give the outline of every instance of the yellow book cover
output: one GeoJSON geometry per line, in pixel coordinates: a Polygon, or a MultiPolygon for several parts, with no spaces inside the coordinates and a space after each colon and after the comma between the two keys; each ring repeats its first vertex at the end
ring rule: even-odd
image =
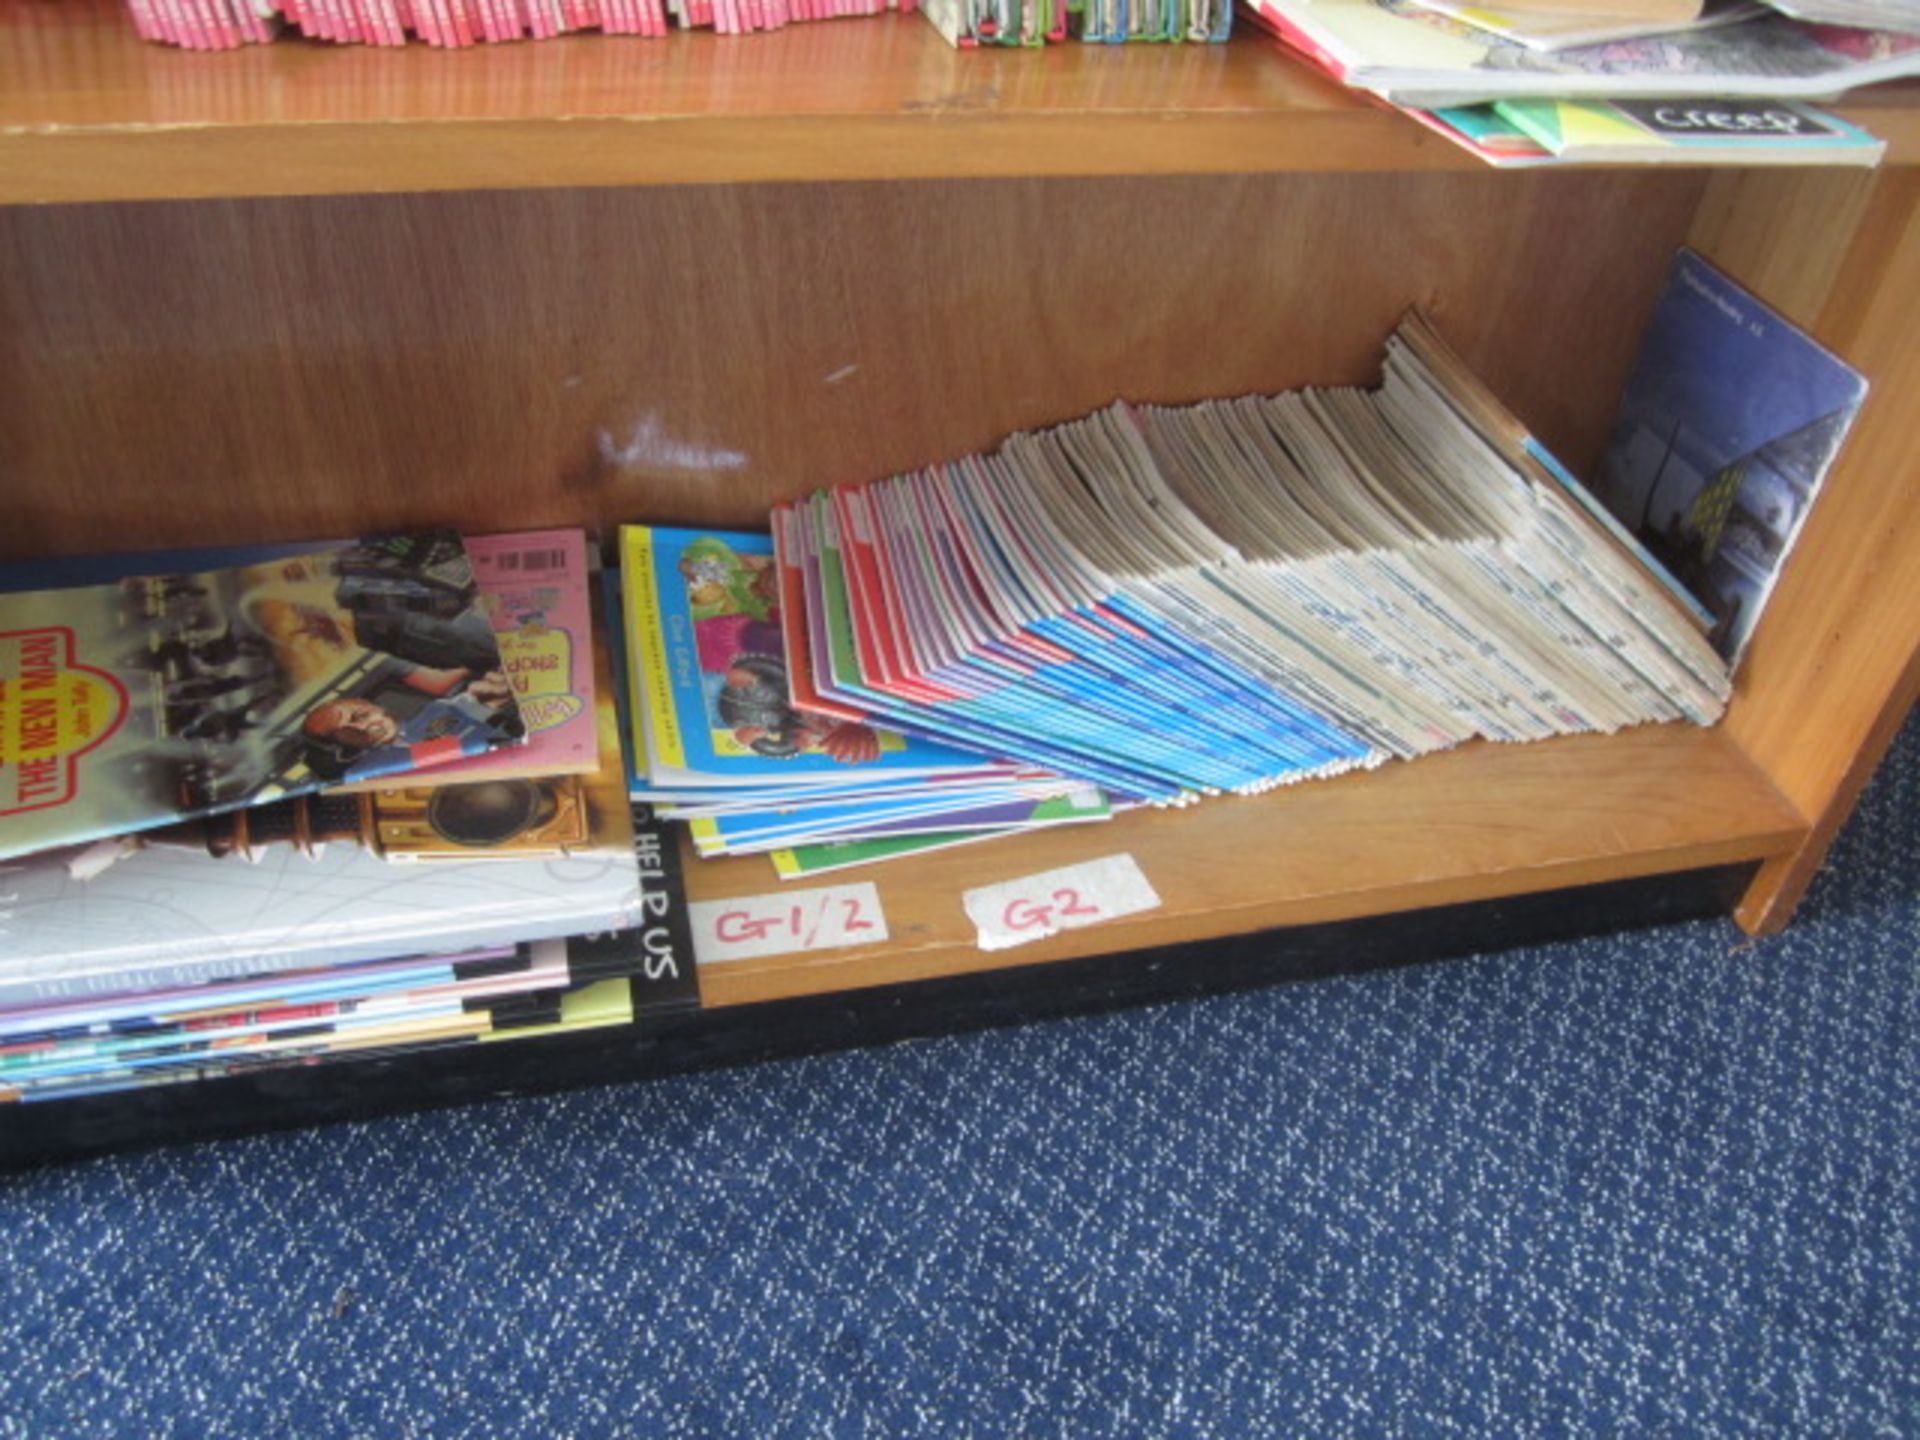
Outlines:
{"type": "Polygon", "coordinates": [[[627,646],[630,711],[639,730],[633,737],[637,755],[678,768],[685,765],[685,749],[674,705],[666,639],[658,594],[652,527],[627,525],[620,532],[622,584],[627,646]]]}

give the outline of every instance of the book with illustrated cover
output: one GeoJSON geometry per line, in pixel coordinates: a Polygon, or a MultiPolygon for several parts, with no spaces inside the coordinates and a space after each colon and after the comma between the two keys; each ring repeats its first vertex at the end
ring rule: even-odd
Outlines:
{"type": "Polygon", "coordinates": [[[1644,339],[1593,488],[1603,502],[1714,615],[1713,644],[1736,666],[1793,544],[1868,391],[1864,377],[1693,251],[1681,251],[1644,339]]]}
{"type": "Polygon", "coordinates": [[[463,543],[455,531],[441,530],[386,536],[218,569],[145,571],[134,556],[122,578],[81,587],[0,594],[0,859],[254,805],[355,780],[415,770],[521,742],[524,729],[463,543]]]}
{"type": "Polygon", "coordinates": [[[765,535],[629,526],[620,535],[630,712],[636,719],[636,761],[655,785],[715,786],[796,783],[871,775],[876,783],[914,774],[976,768],[985,762],[975,753],[793,707],[779,616],[780,593],[771,540],[765,535]]]}
{"type": "Polygon", "coordinates": [[[1572,100],[1528,98],[1496,101],[1493,108],[1499,115],[1564,163],[1699,163],[1724,160],[1756,165],[1877,165],[1885,153],[1885,143],[1852,124],[1801,103],[1764,100],[1572,100]]]}
{"type": "Polygon", "coordinates": [[[1757,165],[1837,165],[1873,167],[1885,157],[1885,142],[1836,117],[1797,102],[1754,100],[1670,101],[1516,99],[1427,110],[1401,106],[1402,112],[1497,168],[1633,164],[1695,164],[1729,162],[1757,165]]]}
{"type": "MultiPolygon", "coordinates": [[[[364,817],[360,838],[390,860],[451,861],[590,853],[618,842],[618,829],[630,801],[610,635],[583,611],[561,632],[541,621],[524,649],[502,636],[510,667],[516,657],[538,667],[552,661],[551,677],[568,688],[521,695],[522,710],[562,718],[569,756],[581,738],[591,743],[592,767],[581,773],[568,769],[377,789],[361,798],[364,817]],[[561,661],[570,678],[560,679],[561,661]]],[[[553,735],[538,734],[525,748],[532,750],[553,735]]]]}

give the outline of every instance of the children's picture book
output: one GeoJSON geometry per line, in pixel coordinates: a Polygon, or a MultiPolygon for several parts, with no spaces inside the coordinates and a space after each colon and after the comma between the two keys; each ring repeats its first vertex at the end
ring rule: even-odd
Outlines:
{"type": "Polygon", "coordinates": [[[780,620],[781,592],[771,539],[767,535],[627,526],[620,532],[630,711],[638,720],[635,748],[655,786],[716,786],[842,779],[857,773],[881,779],[980,766],[984,760],[975,753],[904,736],[894,731],[794,707],[780,620]]]}
{"type": "Polygon", "coordinates": [[[0,859],[254,805],[354,780],[405,772],[521,742],[525,731],[463,542],[451,529],[373,537],[347,545],[201,571],[135,567],[114,580],[77,587],[0,594],[0,859]]]}
{"type": "Polygon", "coordinates": [[[1593,487],[1605,504],[1712,613],[1714,646],[1736,666],[1811,505],[1867,393],[1866,378],[1696,253],[1681,251],[1643,341],[1593,487]]]}
{"type": "MultiPolygon", "coordinates": [[[[453,861],[580,854],[606,849],[608,823],[620,823],[628,801],[628,780],[609,639],[604,626],[592,626],[583,615],[577,628],[559,636],[549,632],[533,638],[534,656],[567,660],[567,669],[585,681],[569,680],[570,690],[520,697],[523,708],[540,714],[542,700],[588,698],[592,707],[582,715],[572,715],[570,704],[547,713],[564,715],[564,730],[586,721],[595,761],[594,768],[457,779],[453,783],[386,786],[358,797],[366,819],[360,834],[389,860],[453,861]]],[[[502,636],[508,665],[529,655],[502,636]]],[[[553,735],[551,731],[528,743],[527,750],[553,735]]]]}

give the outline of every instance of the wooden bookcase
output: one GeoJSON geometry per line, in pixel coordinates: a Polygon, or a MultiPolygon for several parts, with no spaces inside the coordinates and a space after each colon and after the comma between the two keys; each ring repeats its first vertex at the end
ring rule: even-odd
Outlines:
{"type": "MultiPolygon", "coordinates": [[[[1464,751],[1268,796],[984,845],[875,869],[893,937],[886,945],[731,965],[702,976],[715,1008],[1757,861],[1738,918],[1756,933],[1782,925],[1916,692],[1920,646],[1920,382],[1920,104],[1900,88],[1843,107],[1893,143],[1889,165],[1874,174],[1690,169],[1498,175],[1244,35],[1225,47],[956,55],[916,17],[833,23],[740,40],[585,38],[456,54],[293,45],[207,56],[140,45],[112,4],[37,0],[0,9],[0,557],[348,532],[364,526],[447,520],[475,530],[547,523],[758,523],[772,499],[944,457],[1123,396],[1164,401],[1374,378],[1382,339],[1405,306],[1418,302],[1526,420],[1577,469],[1591,464],[1673,249],[1694,243],[1871,375],[1873,397],[1771,604],[1724,725],[1464,751]],[[996,955],[977,950],[959,898],[967,888],[1121,850],[1135,854],[1165,901],[1155,911],[996,955]]],[[[766,861],[687,862],[693,897],[777,889],[766,861]]]]}

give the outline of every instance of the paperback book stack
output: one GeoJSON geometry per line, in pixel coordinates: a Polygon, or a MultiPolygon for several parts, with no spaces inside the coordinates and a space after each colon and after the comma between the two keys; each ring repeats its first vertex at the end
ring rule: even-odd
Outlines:
{"type": "Polygon", "coordinates": [[[135,29],[144,39],[195,49],[228,49],[296,37],[342,44],[398,46],[414,42],[445,48],[553,38],[594,30],[607,35],[661,37],[677,30],[708,29],[723,35],[752,34],[815,21],[921,10],[937,31],[956,47],[1039,46],[1077,39],[1093,43],[1225,41],[1231,31],[1231,0],[1042,0],[207,0],[187,5],[168,0],[126,0],[135,29]]]}
{"type": "Polygon", "coordinates": [[[785,878],[1046,825],[1103,820],[1112,809],[1099,790],[1045,766],[962,746],[913,723],[887,726],[815,690],[808,665],[817,641],[804,627],[829,624],[827,604],[844,602],[844,587],[822,602],[822,584],[845,586],[843,574],[804,576],[797,565],[782,565],[766,535],[627,526],[620,533],[622,584],[610,597],[630,661],[626,677],[635,761],[631,794],[666,818],[687,821],[699,855],[770,853],[785,878]]]}
{"type": "Polygon", "coordinates": [[[1493,165],[1504,167],[1581,164],[1876,165],[1885,144],[1853,124],[1808,104],[1857,87],[1920,73],[1920,19],[1912,5],[1871,6],[1822,0],[1518,0],[1484,7],[1462,0],[1257,0],[1253,12],[1294,51],[1348,85],[1378,96],[1493,165]]]}
{"type": "Polygon", "coordinates": [[[1183,805],[1220,793],[1249,794],[1479,740],[1512,742],[1668,720],[1713,723],[1729,698],[1729,668],[1708,637],[1711,618],[1523,432],[1417,316],[1391,339],[1379,389],[1318,390],[1173,408],[1119,406],[1053,429],[1013,436],[997,450],[870,484],[836,488],[773,512],[777,561],[798,615],[786,627],[793,700],[853,724],[887,726],[1098,787],[1114,805],[1183,805]]]}
{"type": "Polygon", "coordinates": [[[610,35],[664,36],[676,29],[711,29],[721,34],[747,34],[812,21],[913,10],[916,0],[205,0],[198,4],[179,4],[169,0],[127,0],[134,27],[144,39],[196,49],[229,49],[294,36],[336,43],[399,46],[413,41],[448,48],[556,37],[593,30],[610,35]]]}
{"type": "Polygon", "coordinates": [[[650,817],[629,807],[606,646],[594,644],[588,548],[578,530],[471,538],[446,531],[335,543],[108,557],[6,570],[0,616],[0,1100],[38,1101],[608,1024],[698,1000],[688,948],[645,944],[671,860],[650,817]]]}

